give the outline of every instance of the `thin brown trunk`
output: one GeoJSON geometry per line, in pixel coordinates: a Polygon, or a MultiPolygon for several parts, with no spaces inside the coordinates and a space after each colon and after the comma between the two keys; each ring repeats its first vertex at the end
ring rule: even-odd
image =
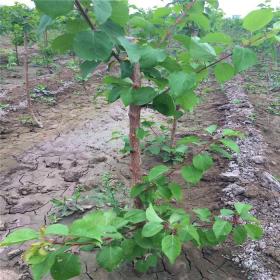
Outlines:
{"type": "Polygon", "coordinates": [[[175,143],[175,138],[177,127],[177,119],[174,115],[173,120],[171,132],[171,147],[173,148],[175,146],[176,142],[175,143]]]}
{"type": "Polygon", "coordinates": [[[16,43],[15,45],[15,49],[16,57],[17,65],[19,65],[19,60],[18,51],[18,47],[16,43]]]}
{"type": "MultiPolygon", "coordinates": [[[[141,106],[135,105],[129,105],[129,135],[131,148],[132,150],[130,155],[131,159],[131,164],[132,184],[133,186],[141,181],[141,153],[140,142],[137,136],[137,130],[140,126],[141,106]]],[[[140,66],[139,64],[135,64],[132,77],[133,83],[133,88],[141,88],[141,77],[140,66]]],[[[141,208],[142,206],[140,199],[135,199],[134,203],[137,208],[141,208]]]]}
{"type": "MultiPolygon", "coordinates": [[[[176,144],[176,140],[175,135],[176,137],[177,126],[178,120],[174,115],[173,120],[171,132],[170,143],[171,147],[174,147],[176,144]]],[[[176,109],[177,112],[179,110],[179,106],[177,104],[176,109]]]]}
{"type": "Polygon", "coordinates": [[[29,91],[29,82],[28,63],[28,39],[26,31],[24,34],[24,72],[25,86],[25,90],[27,101],[28,111],[36,125],[40,126],[38,127],[43,127],[42,125],[37,119],[33,111],[32,105],[31,98],[29,91]]]}

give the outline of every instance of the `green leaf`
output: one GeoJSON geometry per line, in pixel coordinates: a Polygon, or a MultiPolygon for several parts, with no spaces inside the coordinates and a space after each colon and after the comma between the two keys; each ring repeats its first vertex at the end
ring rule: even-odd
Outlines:
{"type": "Polygon", "coordinates": [[[234,206],[237,212],[240,216],[248,214],[248,213],[252,208],[252,206],[251,205],[239,202],[238,202],[234,204],[234,206]]]}
{"type": "Polygon", "coordinates": [[[210,25],[209,19],[206,16],[201,13],[193,13],[189,16],[189,20],[190,20],[194,22],[201,28],[207,31],[208,29],[209,31],[210,25]]]}
{"type": "Polygon", "coordinates": [[[167,256],[171,264],[175,263],[177,257],[180,255],[181,251],[181,246],[182,246],[181,242],[177,236],[173,235],[166,235],[162,240],[162,249],[163,253],[167,256]]]}
{"type": "Polygon", "coordinates": [[[124,36],[124,28],[119,25],[115,23],[111,20],[109,18],[104,24],[100,26],[100,29],[106,33],[112,40],[115,44],[117,44],[119,43],[118,38],[120,36],[124,36]]]}
{"type": "Polygon", "coordinates": [[[233,216],[234,213],[235,212],[229,209],[221,209],[220,212],[221,215],[226,217],[231,216],[233,216]]]}
{"type": "Polygon", "coordinates": [[[185,72],[179,71],[181,72],[175,72],[171,74],[170,75],[168,79],[171,92],[175,97],[178,97],[187,94],[185,93],[195,87],[196,81],[196,77],[194,73],[188,74],[185,73],[185,72]]]}
{"type": "Polygon", "coordinates": [[[62,53],[66,52],[72,49],[74,37],[73,38],[73,34],[66,34],[68,33],[64,34],[55,38],[53,42],[52,43],[52,48],[57,51],[57,52],[62,53]]]}
{"type": "Polygon", "coordinates": [[[232,42],[232,40],[230,36],[226,34],[218,32],[214,32],[216,33],[209,33],[204,37],[201,40],[201,42],[204,42],[212,44],[231,44],[232,42]]]}
{"type": "Polygon", "coordinates": [[[99,265],[104,268],[108,271],[110,272],[112,271],[122,262],[123,258],[123,250],[121,247],[115,246],[109,246],[107,247],[103,247],[97,255],[96,258],[99,265]]]}
{"type": "Polygon", "coordinates": [[[139,247],[140,246],[141,248],[148,249],[155,247],[153,245],[153,238],[157,238],[157,236],[150,238],[146,238],[142,236],[142,233],[140,228],[135,234],[134,237],[135,241],[139,247]]]}
{"type": "Polygon", "coordinates": [[[185,94],[181,96],[176,99],[176,104],[178,104],[186,111],[192,111],[195,106],[198,105],[199,101],[199,99],[194,92],[190,91],[186,92],[185,93],[185,94]]]}
{"type": "Polygon", "coordinates": [[[157,65],[158,64],[166,59],[166,52],[160,49],[156,49],[149,46],[146,47],[142,47],[141,51],[140,64],[142,69],[145,68],[150,68],[157,65]]]}
{"type": "Polygon", "coordinates": [[[167,116],[171,116],[174,115],[176,109],[175,106],[173,98],[168,94],[161,94],[157,96],[156,96],[153,101],[153,108],[162,114],[167,116]]]}
{"type": "Polygon", "coordinates": [[[112,12],[112,14],[110,18],[112,21],[121,26],[124,26],[127,22],[129,19],[129,14],[128,1],[126,0],[111,0],[112,12]]]}
{"type": "Polygon", "coordinates": [[[229,80],[234,76],[235,72],[235,70],[233,66],[227,63],[220,63],[215,67],[214,71],[216,79],[221,83],[223,83],[229,80]]]}
{"type": "Polygon", "coordinates": [[[142,192],[146,190],[147,186],[144,184],[136,184],[136,185],[132,187],[131,192],[131,197],[134,198],[141,194],[142,192]]]}
{"type": "Polygon", "coordinates": [[[168,187],[171,191],[173,197],[178,201],[182,200],[183,196],[183,192],[182,191],[181,186],[173,182],[169,184],[168,187]]]}
{"type": "Polygon", "coordinates": [[[164,174],[168,172],[169,168],[164,165],[160,165],[153,167],[149,172],[148,176],[148,180],[151,182],[157,179],[163,175],[164,174]]]}
{"type": "Polygon", "coordinates": [[[147,149],[151,154],[155,155],[159,155],[160,153],[160,146],[156,145],[152,145],[147,148],[147,149]]]}
{"type": "Polygon", "coordinates": [[[150,22],[144,19],[143,17],[139,16],[133,16],[129,21],[129,25],[134,28],[142,28],[148,30],[152,28],[153,26],[150,22]]]}
{"type": "Polygon", "coordinates": [[[246,70],[257,63],[257,58],[256,53],[251,50],[247,48],[243,48],[238,46],[234,48],[232,57],[233,63],[235,67],[235,72],[241,72],[246,70]]]}
{"type": "Polygon", "coordinates": [[[103,80],[104,83],[106,84],[122,86],[131,86],[132,82],[130,78],[127,78],[123,79],[113,76],[108,76],[110,75],[106,76],[105,77],[103,80]]]}
{"type": "Polygon", "coordinates": [[[261,10],[256,10],[251,12],[244,18],[243,23],[243,27],[249,31],[252,32],[254,32],[266,26],[273,18],[273,13],[272,9],[259,9],[261,10]]]}
{"type": "Polygon", "coordinates": [[[133,71],[133,67],[131,63],[127,61],[123,61],[120,63],[121,73],[121,77],[122,79],[125,78],[129,77],[129,79],[132,75],[133,71]]]}
{"type": "Polygon", "coordinates": [[[136,224],[142,222],[146,220],[146,214],[144,210],[138,209],[130,209],[123,217],[131,223],[136,224]]]}
{"type": "Polygon", "coordinates": [[[172,72],[179,72],[181,69],[181,67],[175,59],[169,56],[168,55],[164,61],[159,64],[167,70],[167,71],[172,72]]]}
{"type": "Polygon", "coordinates": [[[192,163],[193,161],[193,166],[198,169],[202,171],[206,171],[207,170],[213,166],[213,160],[211,156],[207,153],[202,153],[200,154],[199,154],[194,157],[193,158],[192,163]]]}
{"type": "Polygon", "coordinates": [[[142,230],[142,236],[145,237],[151,237],[155,235],[160,232],[163,228],[163,225],[161,223],[155,222],[149,222],[145,224],[142,230]]]}
{"type": "Polygon", "coordinates": [[[243,225],[240,225],[236,226],[233,230],[233,239],[236,244],[239,245],[243,244],[246,241],[247,237],[247,232],[244,226],[243,225]]]}
{"type": "Polygon", "coordinates": [[[216,53],[212,46],[211,47],[208,43],[204,43],[198,42],[200,41],[193,37],[192,37],[190,41],[189,48],[189,53],[192,59],[204,62],[209,61],[216,57],[216,53]]]}
{"type": "Polygon", "coordinates": [[[37,239],[39,238],[39,234],[35,231],[29,228],[23,228],[16,230],[9,234],[0,244],[0,246],[9,246],[14,244],[23,243],[27,241],[37,239]]]}
{"type": "Polygon", "coordinates": [[[52,18],[46,15],[43,15],[40,19],[40,21],[38,29],[38,34],[40,35],[44,32],[46,31],[47,27],[51,25],[52,21],[52,18]]]}
{"type": "Polygon", "coordinates": [[[94,13],[97,21],[100,25],[101,24],[105,23],[112,13],[112,8],[111,4],[109,0],[92,0],[94,9],[94,13]]]}
{"type": "Polygon", "coordinates": [[[133,257],[136,245],[135,241],[131,239],[126,239],[122,241],[121,246],[123,250],[123,255],[125,260],[126,259],[131,260],[131,257],[133,257]]]}
{"type": "Polygon", "coordinates": [[[177,143],[180,144],[185,144],[198,143],[200,142],[200,138],[198,136],[192,135],[191,136],[187,136],[180,139],[179,139],[177,143]]]}
{"type": "Polygon", "coordinates": [[[109,91],[108,92],[107,98],[109,103],[113,103],[114,102],[118,99],[119,99],[121,92],[122,90],[123,92],[124,88],[117,86],[118,87],[114,87],[109,91]]]}
{"type": "Polygon", "coordinates": [[[210,150],[216,153],[221,155],[225,158],[230,159],[232,158],[232,155],[218,145],[216,144],[211,144],[210,146],[210,150]]]}
{"type": "Polygon", "coordinates": [[[143,273],[149,271],[147,270],[151,267],[156,267],[157,263],[157,258],[159,258],[155,255],[151,255],[143,260],[137,260],[136,265],[136,270],[143,273]]]}
{"type": "Polygon", "coordinates": [[[201,179],[203,175],[203,172],[201,170],[197,169],[193,166],[184,166],[181,170],[181,174],[184,179],[189,183],[193,184],[197,184],[201,179]]]}
{"type": "Polygon", "coordinates": [[[102,233],[100,229],[98,229],[97,225],[91,222],[91,224],[86,218],[82,218],[84,219],[75,220],[71,226],[70,227],[70,235],[76,236],[79,237],[85,237],[101,241],[101,239],[102,233]]]}
{"type": "Polygon", "coordinates": [[[93,72],[99,64],[99,62],[95,61],[84,61],[80,66],[81,74],[82,78],[86,78],[89,74],[93,72]]]}
{"type": "Polygon", "coordinates": [[[143,140],[146,136],[148,134],[150,134],[142,128],[140,127],[141,128],[137,128],[136,133],[136,135],[139,140],[143,140]]]}
{"type": "Polygon", "coordinates": [[[46,228],[45,233],[47,235],[63,235],[67,236],[69,233],[69,231],[68,226],[61,224],[52,224],[54,225],[50,225],[46,228]]]}
{"type": "Polygon", "coordinates": [[[122,46],[126,51],[128,55],[129,59],[131,63],[137,63],[139,61],[141,54],[141,50],[138,45],[132,43],[127,39],[123,37],[119,36],[121,37],[118,37],[118,40],[122,46]]]}
{"type": "Polygon", "coordinates": [[[57,255],[54,263],[52,267],[51,268],[51,276],[52,276],[54,280],[65,280],[70,279],[81,274],[81,265],[79,259],[80,258],[76,255],[71,254],[67,253],[62,253],[64,254],[57,255]]]}
{"type": "Polygon", "coordinates": [[[153,11],[153,17],[152,21],[155,23],[161,23],[162,21],[161,17],[162,18],[163,18],[169,15],[172,11],[170,7],[160,7],[153,11]]]}
{"type": "Polygon", "coordinates": [[[121,99],[124,105],[127,106],[133,103],[133,101],[132,88],[130,87],[123,87],[120,91],[120,93],[121,99]]]}
{"type": "Polygon", "coordinates": [[[156,223],[160,223],[164,221],[158,216],[153,207],[151,203],[148,208],[146,210],[146,219],[150,222],[156,223]]]}
{"type": "Polygon", "coordinates": [[[225,137],[235,137],[244,138],[244,133],[241,132],[241,131],[229,129],[223,129],[222,134],[225,137]]]}
{"type": "Polygon", "coordinates": [[[53,265],[55,261],[56,255],[58,254],[57,251],[47,255],[45,260],[44,261],[37,264],[33,264],[31,267],[32,275],[34,280],[40,280],[49,273],[51,268],[53,265]]]}
{"type": "Polygon", "coordinates": [[[68,32],[71,33],[76,33],[87,30],[89,27],[87,23],[82,19],[77,18],[75,19],[71,19],[67,21],[66,26],[68,32]]]}
{"type": "Polygon", "coordinates": [[[204,221],[208,222],[210,217],[211,217],[211,213],[209,209],[207,208],[196,208],[192,210],[194,211],[192,212],[195,212],[200,220],[203,221],[204,221]]]}
{"type": "Polygon", "coordinates": [[[153,100],[157,94],[155,90],[151,87],[143,87],[136,89],[132,89],[133,104],[136,105],[144,105],[149,103],[153,101],[153,100]]]}
{"type": "Polygon", "coordinates": [[[192,239],[196,241],[199,246],[200,244],[200,239],[197,229],[192,225],[186,225],[185,228],[186,232],[190,235],[192,239]]]}
{"type": "Polygon", "coordinates": [[[241,152],[240,151],[239,147],[236,143],[235,141],[228,139],[221,139],[220,142],[226,147],[237,153],[241,152]]]}
{"type": "Polygon", "coordinates": [[[211,125],[205,129],[208,133],[212,135],[217,129],[219,127],[215,124],[211,125]]]}
{"type": "Polygon", "coordinates": [[[73,10],[74,4],[74,0],[34,0],[36,6],[40,11],[49,16],[52,18],[56,18],[56,17],[65,15],[72,10],[73,10]]]}
{"type": "Polygon", "coordinates": [[[227,221],[218,219],[220,220],[216,220],[213,226],[213,230],[216,237],[218,238],[222,236],[227,236],[232,230],[232,224],[227,221]]]}
{"type": "Polygon", "coordinates": [[[249,237],[254,240],[258,240],[262,238],[263,234],[263,231],[261,227],[257,225],[253,224],[246,224],[245,226],[244,224],[245,230],[246,230],[249,237]]]}
{"type": "Polygon", "coordinates": [[[77,34],[74,39],[74,43],[73,47],[76,54],[83,59],[91,61],[94,60],[107,60],[110,55],[112,50],[113,44],[111,40],[107,34],[105,32],[101,31],[95,31],[97,32],[89,31],[85,31],[77,34]]]}

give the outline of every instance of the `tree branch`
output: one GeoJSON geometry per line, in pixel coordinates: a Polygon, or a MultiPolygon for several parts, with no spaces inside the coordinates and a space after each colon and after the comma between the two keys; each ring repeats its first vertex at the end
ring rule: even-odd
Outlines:
{"type": "Polygon", "coordinates": [[[87,14],[86,12],[79,1],[80,0],[75,0],[75,5],[77,9],[81,14],[87,22],[90,27],[94,32],[96,29],[90,18],[87,14]]]}
{"type": "Polygon", "coordinates": [[[206,66],[202,68],[195,72],[198,73],[199,73],[207,69],[208,68],[209,68],[228,58],[232,56],[233,53],[232,52],[222,57],[206,66]]]}

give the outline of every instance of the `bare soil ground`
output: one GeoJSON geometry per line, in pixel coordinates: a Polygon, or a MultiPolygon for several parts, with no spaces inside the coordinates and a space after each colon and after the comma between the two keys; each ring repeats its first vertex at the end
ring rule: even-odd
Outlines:
{"type": "MultiPolygon", "coordinates": [[[[37,69],[31,68],[31,86],[34,87],[40,83],[45,84],[49,90],[56,93],[56,104],[52,106],[35,101],[35,110],[40,117],[44,125],[43,129],[23,125],[22,118],[27,112],[22,91],[23,85],[21,68],[17,67],[14,73],[1,69],[5,84],[0,84],[0,103],[11,104],[0,117],[1,148],[0,179],[1,183],[0,194],[0,233],[2,238],[15,228],[27,226],[37,228],[50,222],[50,214],[53,209],[52,199],[56,198],[71,197],[77,186],[82,185],[84,190],[83,194],[91,197],[81,204],[86,210],[99,207],[96,201],[99,194],[103,192],[102,183],[104,172],[110,172],[114,178],[128,187],[130,179],[129,168],[129,159],[120,154],[121,141],[110,141],[112,131],[118,130],[127,133],[128,122],[126,109],[119,102],[108,106],[103,97],[93,99],[101,89],[101,80],[104,69],[100,69],[86,84],[86,89],[75,80],[73,72],[65,67],[66,62],[62,60],[60,70],[51,74],[43,67],[40,72],[44,75],[36,76],[37,69]]],[[[249,279],[250,268],[244,269],[231,261],[232,253],[230,249],[206,249],[201,252],[191,247],[186,247],[175,267],[171,267],[164,261],[153,271],[146,275],[137,275],[128,264],[112,274],[97,267],[92,254],[83,254],[84,272],[79,279],[211,279],[215,280],[230,279],[249,279]]],[[[217,84],[209,84],[208,94],[202,94],[203,102],[194,113],[183,118],[179,124],[178,136],[196,134],[205,138],[204,128],[212,124],[227,126],[226,111],[220,108],[228,104],[228,98],[217,84]]],[[[230,183],[219,175],[226,171],[228,163],[217,157],[216,165],[196,188],[186,190],[182,207],[189,209],[195,207],[207,207],[215,211],[223,206],[223,191],[230,183]]],[[[24,248],[15,249],[5,248],[0,250],[0,279],[31,279],[27,268],[20,257],[24,248]]],[[[275,142],[270,142],[268,133],[264,140],[270,143],[267,150],[270,154],[268,160],[269,170],[275,175],[279,174],[279,157],[274,154],[279,152],[279,130],[275,133],[275,122],[268,128],[274,131],[275,142]]],[[[146,170],[158,162],[143,154],[143,169],[146,170]]],[[[163,122],[164,118],[148,110],[144,110],[144,117],[163,122]]],[[[127,188],[123,187],[119,198],[123,203],[127,202],[127,188]]],[[[275,261],[272,268],[277,271],[277,265],[275,261]]],[[[68,223],[73,217],[62,220],[68,223]]],[[[279,129],[279,118],[276,122],[279,129]]],[[[175,173],[175,179],[180,177],[175,173]]]]}

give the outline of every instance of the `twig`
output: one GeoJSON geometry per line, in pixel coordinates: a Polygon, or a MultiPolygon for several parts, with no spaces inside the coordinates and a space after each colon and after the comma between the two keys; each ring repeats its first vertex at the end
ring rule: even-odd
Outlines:
{"type": "Polygon", "coordinates": [[[233,53],[230,53],[226,55],[213,62],[206,66],[202,68],[195,72],[198,73],[199,73],[207,69],[208,68],[209,68],[228,58],[232,56],[233,53]]]}
{"type": "Polygon", "coordinates": [[[97,30],[96,29],[94,25],[84,9],[79,1],[80,0],[75,0],[75,5],[77,9],[78,9],[93,31],[97,30]]]}

